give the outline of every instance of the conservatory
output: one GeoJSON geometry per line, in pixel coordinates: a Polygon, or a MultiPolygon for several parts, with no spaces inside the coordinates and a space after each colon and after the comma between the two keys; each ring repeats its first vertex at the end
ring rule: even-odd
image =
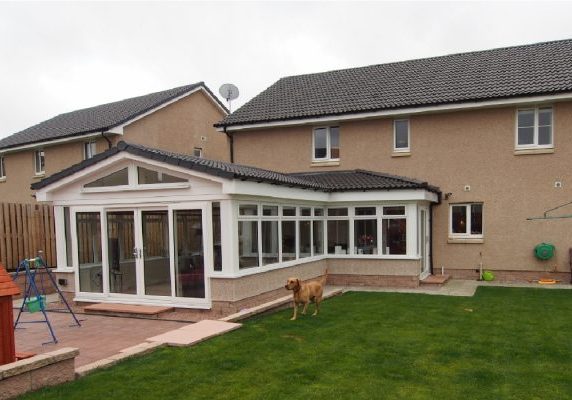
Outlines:
{"type": "Polygon", "coordinates": [[[296,174],[286,174],[162,151],[122,142],[118,146],[49,177],[33,185],[38,201],[51,201],[55,208],[58,265],[57,272],[76,301],[166,305],[182,308],[212,309],[224,304],[237,306],[284,294],[284,280],[291,274],[306,279],[322,275],[327,266],[331,279],[343,285],[345,279],[390,276],[416,282],[429,273],[430,204],[439,201],[440,190],[423,182],[401,177],[361,170],[296,174]]]}

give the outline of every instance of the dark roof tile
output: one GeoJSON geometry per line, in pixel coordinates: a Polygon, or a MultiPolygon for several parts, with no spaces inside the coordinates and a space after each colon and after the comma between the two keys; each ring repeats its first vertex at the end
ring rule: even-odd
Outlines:
{"type": "Polygon", "coordinates": [[[572,40],[557,41],[450,55],[304,75],[285,77],[278,81],[220,122],[215,126],[227,126],[299,119],[404,108],[537,95],[572,91],[572,40]]]}

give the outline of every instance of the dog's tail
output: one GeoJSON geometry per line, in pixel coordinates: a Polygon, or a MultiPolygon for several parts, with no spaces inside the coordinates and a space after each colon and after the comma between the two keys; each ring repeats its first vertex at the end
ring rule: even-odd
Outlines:
{"type": "Polygon", "coordinates": [[[328,267],[327,269],[326,267],[325,272],[322,278],[322,287],[325,287],[327,282],[328,272],[328,267]]]}

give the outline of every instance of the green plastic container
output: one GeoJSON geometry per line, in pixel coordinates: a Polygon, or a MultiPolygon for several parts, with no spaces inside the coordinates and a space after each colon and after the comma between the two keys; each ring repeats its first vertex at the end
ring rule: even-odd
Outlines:
{"type": "Polygon", "coordinates": [[[542,243],[537,245],[534,249],[534,253],[537,258],[541,260],[547,260],[551,259],[554,255],[555,250],[555,246],[549,243],[542,243]]]}
{"type": "Polygon", "coordinates": [[[34,313],[40,311],[45,303],[45,296],[40,296],[38,297],[32,297],[26,300],[26,305],[30,313],[34,313]]]}
{"type": "Polygon", "coordinates": [[[490,271],[484,271],[482,275],[482,279],[485,281],[493,281],[495,278],[494,274],[490,271]]]}

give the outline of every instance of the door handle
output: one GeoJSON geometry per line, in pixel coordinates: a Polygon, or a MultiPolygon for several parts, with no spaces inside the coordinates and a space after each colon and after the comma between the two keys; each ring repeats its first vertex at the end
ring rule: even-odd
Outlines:
{"type": "Polygon", "coordinates": [[[139,252],[137,248],[133,248],[133,253],[132,253],[134,257],[135,258],[141,257],[140,256],[140,249],[139,252]]]}

